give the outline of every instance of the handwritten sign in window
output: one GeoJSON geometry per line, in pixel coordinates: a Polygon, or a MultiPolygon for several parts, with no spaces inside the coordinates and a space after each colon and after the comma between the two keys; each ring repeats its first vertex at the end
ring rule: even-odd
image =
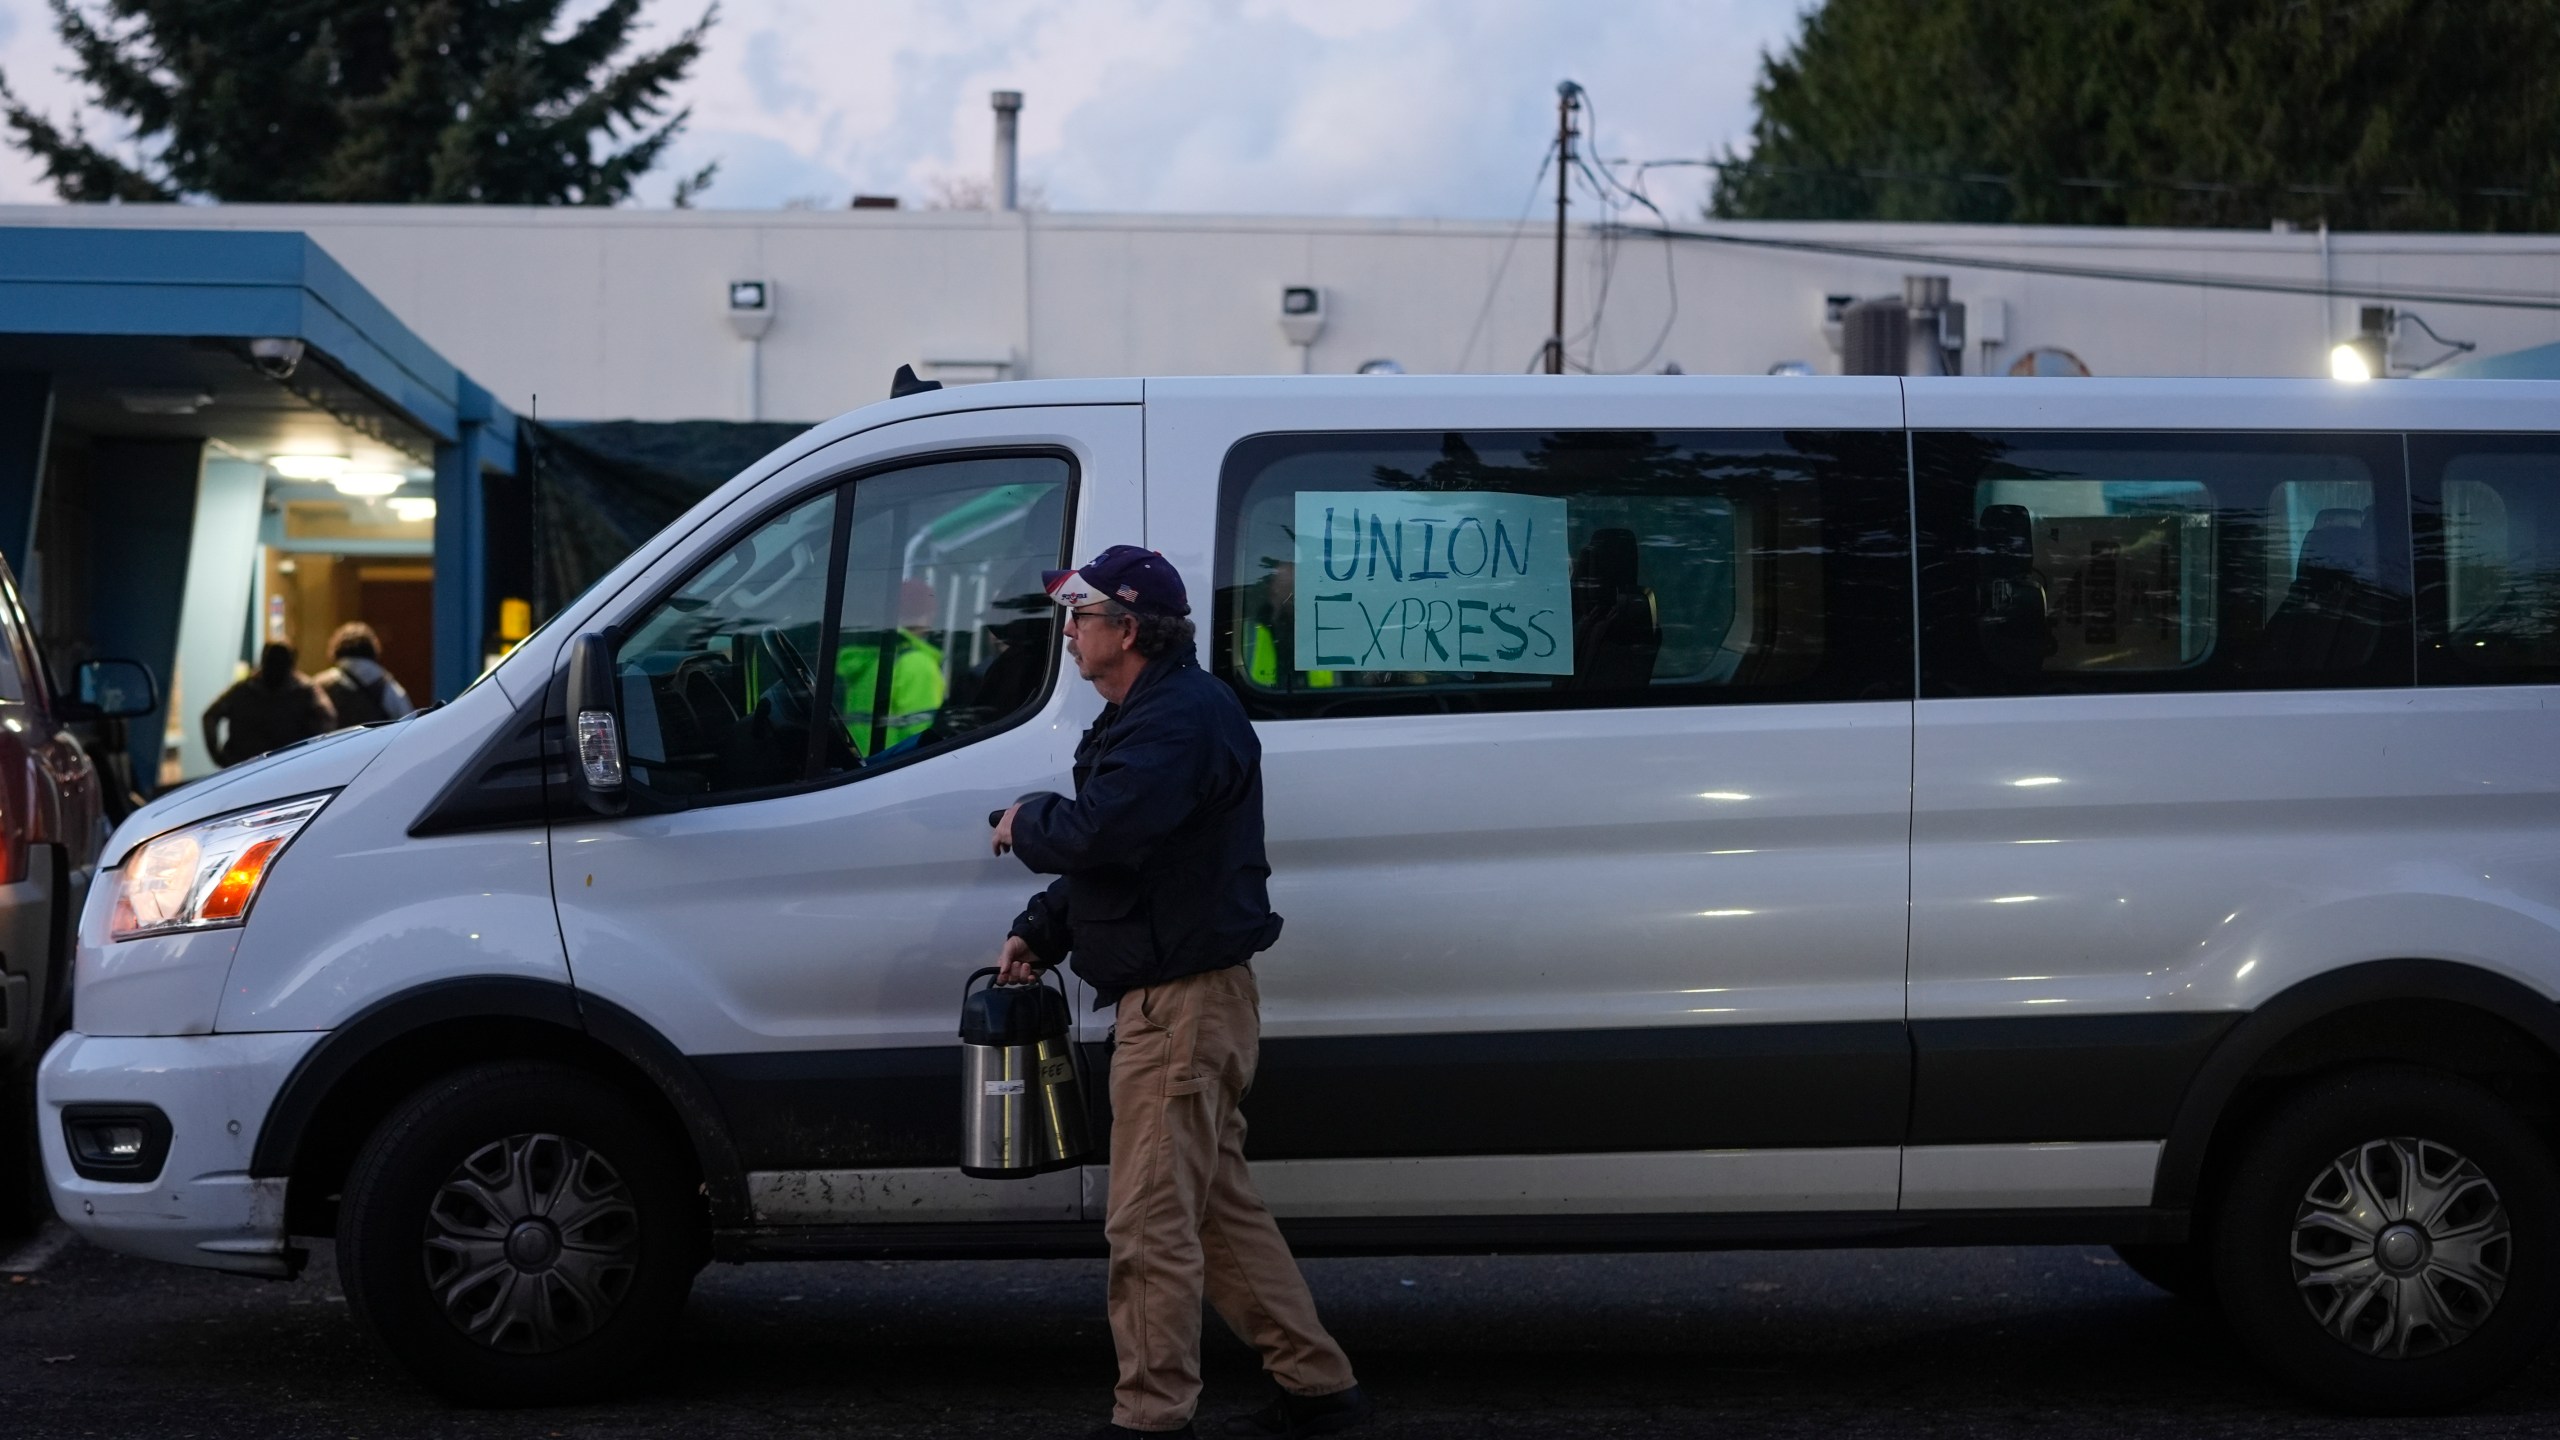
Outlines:
{"type": "Polygon", "coordinates": [[[1310,671],[1448,671],[1568,675],[1574,672],[1570,563],[1564,498],[1488,492],[1301,492],[1296,493],[1295,668],[1310,671]]]}

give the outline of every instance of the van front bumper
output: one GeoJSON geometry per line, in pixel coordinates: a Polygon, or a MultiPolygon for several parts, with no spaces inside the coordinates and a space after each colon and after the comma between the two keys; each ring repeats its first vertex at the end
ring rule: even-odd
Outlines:
{"type": "Polygon", "coordinates": [[[38,1118],[48,1184],[57,1213],[82,1237],[110,1250],[181,1264],[263,1276],[288,1276],[298,1267],[284,1228],[285,1178],[253,1178],[248,1167],[261,1125],[276,1094],[322,1032],[294,1032],[155,1037],[91,1037],[75,1031],[62,1036],[46,1054],[39,1073],[38,1118]],[[66,1107],[151,1107],[167,1118],[169,1148],[156,1176],[146,1182],[84,1179],[74,1166],[64,1122],[66,1107]]]}

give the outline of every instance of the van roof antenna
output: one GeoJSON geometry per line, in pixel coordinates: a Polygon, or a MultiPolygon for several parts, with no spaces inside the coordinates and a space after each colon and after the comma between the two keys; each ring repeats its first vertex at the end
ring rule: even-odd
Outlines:
{"type": "Polygon", "coordinates": [[[894,375],[890,395],[892,399],[902,398],[908,395],[943,389],[942,382],[918,378],[911,364],[901,364],[894,375]]]}

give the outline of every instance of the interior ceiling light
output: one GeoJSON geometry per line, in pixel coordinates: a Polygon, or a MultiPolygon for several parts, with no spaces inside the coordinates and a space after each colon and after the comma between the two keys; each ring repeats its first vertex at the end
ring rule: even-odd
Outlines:
{"type": "Polygon", "coordinates": [[[309,481],[330,480],[345,472],[351,463],[346,456],[325,454],[290,454],[271,456],[267,463],[278,475],[288,479],[309,481]]]}
{"type": "Polygon", "coordinates": [[[405,477],[395,473],[378,471],[347,471],[331,476],[330,483],[342,495],[359,498],[377,498],[391,496],[406,483],[405,477]]]}
{"type": "Polygon", "coordinates": [[[397,518],[404,522],[413,523],[433,520],[437,513],[437,502],[431,497],[394,497],[385,502],[397,518]]]}

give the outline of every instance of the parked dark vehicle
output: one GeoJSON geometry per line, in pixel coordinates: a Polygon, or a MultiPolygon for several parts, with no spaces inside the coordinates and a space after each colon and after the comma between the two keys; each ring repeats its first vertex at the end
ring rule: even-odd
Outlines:
{"type": "Polygon", "coordinates": [[[148,670],[129,660],[95,660],[79,665],[72,694],[57,693],[8,566],[0,561],[0,1235],[22,1233],[48,1212],[35,1133],[35,1069],[48,1044],[69,1022],[71,959],[77,922],[109,827],[98,770],[72,724],[147,715],[156,705],[156,687],[148,670]]]}

